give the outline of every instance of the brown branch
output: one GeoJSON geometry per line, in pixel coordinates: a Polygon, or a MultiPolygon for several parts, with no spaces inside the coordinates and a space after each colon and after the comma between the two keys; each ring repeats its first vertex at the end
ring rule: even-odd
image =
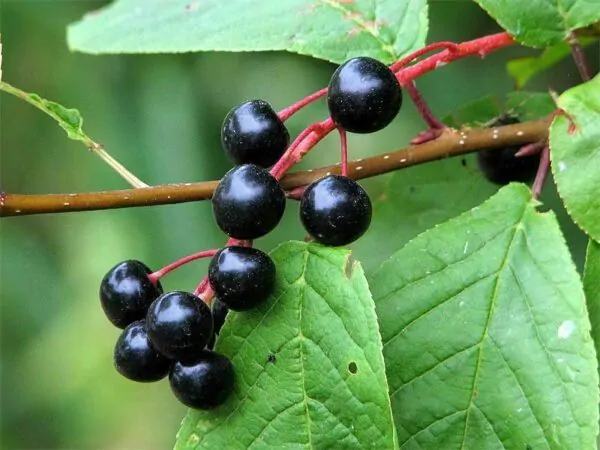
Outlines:
{"type": "MultiPolygon", "coordinates": [[[[540,120],[525,122],[518,124],[492,128],[464,130],[445,129],[438,139],[422,144],[408,147],[392,152],[350,162],[348,166],[348,176],[354,179],[362,179],[432,161],[486,149],[525,144],[547,139],[548,129],[552,116],[540,120]]],[[[219,181],[174,184],[135,189],[87,193],[28,195],[0,193],[0,217],[17,216],[36,214],[99,210],[182,203],[209,199],[219,181]]],[[[281,180],[284,189],[289,190],[306,185],[328,173],[340,173],[340,165],[334,165],[312,170],[290,173],[281,180]]]]}

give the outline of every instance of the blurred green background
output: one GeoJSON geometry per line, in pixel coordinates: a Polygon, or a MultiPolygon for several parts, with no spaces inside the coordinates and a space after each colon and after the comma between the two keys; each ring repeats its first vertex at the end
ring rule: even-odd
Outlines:
{"type": "MultiPolygon", "coordinates": [[[[99,448],[108,449],[170,449],[185,409],[171,396],[167,382],[139,386],[120,377],[112,367],[112,349],[119,332],[106,321],[100,308],[97,293],[100,279],[111,266],[124,259],[135,258],[157,268],[193,251],[220,246],[226,238],[215,227],[208,202],[170,206],[2,219],[1,225],[1,443],[3,449],[99,448]]],[[[86,132],[148,184],[216,179],[230,167],[219,148],[220,121],[231,107],[249,98],[265,98],[278,110],[327,84],[334,65],[286,53],[148,55],[144,56],[92,56],[68,53],[65,41],[65,25],[108,2],[76,0],[48,1],[1,1],[1,30],[4,47],[4,79],[12,84],[82,111],[86,132]]],[[[73,192],[125,188],[124,181],[76,142],[69,141],[53,121],[25,103],[1,93],[1,188],[14,193],[73,192]]],[[[515,48],[487,57],[484,63],[476,59],[458,62],[424,78],[418,85],[440,117],[485,94],[503,94],[513,88],[503,66],[508,56],[530,55],[537,52],[515,48]]],[[[465,40],[499,30],[471,1],[432,1],[430,5],[430,40],[465,40]]],[[[375,135],[349,137],[353,159],[401,147],[423,127],[408,101],[395,124],[375,135]]],[[[566,60],[546,74],[535,79],[527,88],[563,90],[580,80],[570,60],[566,60]]],[[[257,244],[267,250],[285,239],[302,239],[295,204],[289,204],[282,226],[257,244]]],[[[585,241],[558,206],[551,182],[543,199],[557,210],[577,263],[581,267],[585,241]]],[[[165,289],[193,289],[205,272],[205,263],[193,263],[164,280],[165,289]]],[[[329,138],[302,163],[305,168],[337,161],[337,139],[329,138]]],[[[289,121],[293,136],[304,126],[327,115],[323,101],[289,121]]],[[[364,183],[375,196],[386,177],[364,183]]],[[[586,49],[597,68],[598,47],[586,49]]]]}

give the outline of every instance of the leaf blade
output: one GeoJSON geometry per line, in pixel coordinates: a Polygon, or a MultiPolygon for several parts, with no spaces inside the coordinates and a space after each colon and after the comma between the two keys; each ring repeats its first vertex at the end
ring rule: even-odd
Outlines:
{"type": "Polygon", "coordinates": [[[592,328],[592,337],[594,341],[596,349],[596,355],[600,365],[600,243],[590,240],[588,245],[583,280],[588,310],[592,328]]]}
{"type": "Polygon", "coordinates": [[[260,442],[270,446],[322,448],[340,445],[350,448],[375,445],[379,448],[394,448],[394,433],[376,316],[369,290],[360,265],[356,264],[347,279],[346,275],[349,253],[345,250],[333,249],[291,241],[280,246],[271,254],[278,267],[278,280],[276,290],[271,299],[256,311],[229,315],[218,341],[217,350],[232,358],[238,378],[234,394],[223,407],[213,412],[190,412],[185,419],[176,444],[177,449],[222,448],[254,448],[260,442]],[[355,363],[357,374],[350,373],[350,363],[355,363]]]}
{"type": "Polygon", "coordinates": [[[388,63],[423,46],[427,32],[427,2],[423,0],[409,0],[405,2],[393,2],[378,0],[371,2],[347,2],[335,0],[270,2],[205,0],[201,1],[174,0],[166,4],[160,0],[131,1],[120,0],[70,26],[68,30],[68,41],[70,49],[91,53],[162,53],[198,51],[257,51],[284,50],[340,63],[353,56],[366,55],[388,63]]]}
{"type": "Polygon", "coordinates": [[[600,21],[600,10],[593,3],[582,0],[536,0],[524,2],[516,2],[509,4],[503,0],[475,0],[480,6],[520,43],[533,47],[547,47],[565,41],[571,31],[582,28],[600,21]]]}
{"type": "Polygon", "coordinates": [[[398,252],[374,274],[371,284],[380,322],[394,415],[402,448],[525,448],[593,448],[597,431],[598,410],[595,400],[598,394],[597,364],[589,337],[589,325],[582,288],[554,216],[537,213],[529,191],[525,186],[513,184],[502,189],[483,205],[420,235],[398,252]],[[537,382],[543,378],[545,390],[537,382]]]}
{"type": "Polygon", "coordinates": [[[600,75],[588,82],[570,89],[559,97],[558,104],[569,116],[557,115],[550,128],[551,167],[558,191],[570,216],[579,227],[596,241],[600,241],[600,198],[597,194],[597,188],[600,184],[600,128],[597,119],[600,113],[600,75]],[[575,130],[571,129],[570,119],[574,121],[575,130]]]}

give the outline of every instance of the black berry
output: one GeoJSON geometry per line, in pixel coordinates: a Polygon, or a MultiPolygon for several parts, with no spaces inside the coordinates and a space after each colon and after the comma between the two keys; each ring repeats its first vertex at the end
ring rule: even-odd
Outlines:
{"type": "Polygon", "coordinates": [[[262,100],[253,100],[244,103],[232,109],[224,119],[221,134],[222,145],[229,159],[236,165],[250,163],[263,167],[268,167],[275,164],[285,151],[289,143],[289,132],[270,104],[262,100]]]}
{"type": "Polygon", "coordinates": [[[141,320],[132,323],[126,327],[118,339],[114,351],[114,364],[119,373],[125,377],[134,381],[143,382],[150,382],[159,380],[165,377],[169,372],[171,365],[171,361],[157,351],[151,344],[148,339],[145,321],[141,320]]]}
{"type": "Polygon", "coordinates": [[[190,293],[179,291],[174,291],[162,295],[152,303],[148,311],[146,320],[149,339],[156,349],[164,355],[172,359],[185,360],[196,358],[203,350],[213,335],[213,321],[210,309],[201,299],[190,293]]]}
{"type": "Polygon", "coordinates": [[[269,233],[280,221],[285,209],[285,194],[278,182],[268,171],[253,164],[245,164],[234,168],[225,174],[213,194],[212,203],[214,216],[218,226],[232,238],[247,240],[256,239],[269,233]]]}
{"type": "Polygon", "coordinates": [[[108,319],[117,327],[124,328],[134,321],[144,318],[150,304],[163,292],[160,283],[153,284],[147,276],[153,272],[140,261],[128,260],[115,265],[104,277],[100,286],[100,297],[101,305],[108,319]]]}
{"type": "Polygon", "coordinates": [[[224,403],[233,389],[234,383],[234,370],[231,362],[227,357],[210,351],[204,351],[195,362],[191,363],[176,362],[173,366],[169,375],[171,389],[180,402],[189,407],[203,410],[212,409],[224,403]]]}
{"type": "MultiPolygon", "coordinates": [[[[515,155],[519,150],[521,146],[511,146],[506,148],[496,149],[487,149],[477,152],[477,156],[478,166],[488,180],[499,185],[505,185],[511,182],[529,182],[533,180],[537,172],[540,160],[539,154],[525,156],[516,158],[515,155]]],[[[504,117],[497,120],[492,126],[507,125],[519,123],[521,122],[513,117],[504,117]]]]}
{"type": "Polygon", "coordinates": [[[329,175],[314,182],[308,186],[302,196],[300,204],[300,218],[306,230],[316,241],[329,246],[339,246],[346,245],[356,240],[364,234],[370,225],[372,213],[372,205],[368,195],[360,185],[349,178],[337,175],[329,175]]]}
{"type": "Polygon", "coordinates": [[[213,290],[220,301],[230,309],[236,311],[244,311],[254,308],[266,300],[272,291],[275,280],[275,265],[267,254],[255,248],[238,246],[230,246],[222,249],[214,256],[209,265],[208,277],[213,290]]]}
{"type": "Polygon", "coordinates": [[[378,131],[384,128],[395,118],[399,111],[402,103],[402,94],[400,86],[393,72],[384,64],[374,59],[367,57],[356,57],[345,62],[334,72],[328,87],[327,101],[331,117],[336,124],[349,132],[360,133],[370,133],[378,131]]]}
{"type": "Polygon", "coordinates": [[[229,309],[225,304],[215,297],[211,305],[211,311],[213,316],[214,328],[214,333],[215,335],[219,334],[228,313],[229,309]]]}
{"type": "Polygon", "coordinates": [[[229,308],[215,297],[211,305],[211,310],[213,317],[214,328],[214,332],[213,336],[207,345],[207,348],[212,349],[215,347],[216,339],[217,335],[219,334],[227,315],[229,311],[229,308]]]}

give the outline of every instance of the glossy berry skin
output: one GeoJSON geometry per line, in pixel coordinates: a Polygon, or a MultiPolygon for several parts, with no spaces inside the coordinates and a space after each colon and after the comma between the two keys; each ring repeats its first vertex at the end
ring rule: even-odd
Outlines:
{"type": "Polygon", "coordinates": [[[222,146],[229,159],[236,165],[251,163],[263,167],[268,167],[274,165],[284,153],[289,143],[289,132],[277,114],[267,102],[262,100],[250,100],[232,109],[225,118],[222,126],[221,137],[222,146]]]}
{"type": "Polygon", "coordinates": [[[236,311],[245,311],[253,308],[264,302],[272,292],[275,280],[275,265],[267,254],[255,248],[238,246],[230,246],[219,250],[209,264],[208,277],[213,290],[220,301],[230,309],[236,311]]]}
{"type": "Polygon", "coordinates": [[[213,335],[213,318],[209,307],[199,298],[190,293],[179,291],[174,291],[162,295],[150,305],[146,320],[149,340],[159,352],[169,358],[179,360],[186,360],[193,359],[200,355],[213,335]]]}
{"type": "Polygon", "coordinates": [[[213,316],[214,328],[214,333],[215,335],[219,334],[222,327],[229,311],[229,308],[225,304],[215,297],[211,305],[211,311],[213,316]]]}
{"type": "Polygon", "coordinates": [[[119,373],[130,380],[141,382],[148,382],[157,381],[165,377],[169,372],[171,365],[171,361],[157,351],[148,340],[145,321],[141,320],[132,323],[126,327],[118,339],[114,351],[114,364],[119,373]]]}
{"type": "Polygon", "coordinates": [[[397,115],[402,104],[402,92],[399,84],[393,72],[384,64],[374,59],[367,57],[357,57],[344,62],[332,75],[328,88],[327,102],[332,119],[339,126],[350,132],[357,133],[370,133],[378,131],[386,127],[397,115]]]}
{"type": "Polygon", "coordinates": [[[242,240],[252,240],[265,235],[274,229],[280,221],[285,209],[285,194],[278,181],[265,169],[252,164],[246,164],[235,167],[225,174],[214,192],[212,200],[213,213],[219,228],[231,237],[242,240]]]}
{"type": "Polygon", "coordinates": [[[159,281],[155,286],[147,276],[153,272],[141,262],[133,260],[128,260],[120,263],[110,269],[101,282],[100,287],[100,297],[101,305],[108,319],[116,326],[123,329],[136,320],[144,318],[149,306],[163,291],[159,281]]]}
{"type": "Polygon", "coordinates": [[[227,315],[229,311],[228,307],[215,297],[211,305],[211,310],[213,317],[214,329],[214,333],[212,338],[207,345],[207,348],[214,349],[217,335],[219,334],[227,315]]]}
{"type": "Polygon", "coordinates": [[[234,383],[234,372],[233,365],[227,357],[210,351],[204,351],[195,362],[189,363],[175,362],[169,374],[169,379],[172,391],[181,403],[194,409],[207,410],[215,408],[223,404],[233,389],[234,383]]]}
{"type": "MultiPolygon", "coordinates": [[[[521,147],[519,146],[512,146],[500,149],[487,149],[477,152],[477,161],[480,169],[488,180],[498,185],[505,185],[511,182],[530,182],[534,179],[537,172],[540,160],[540,155],[538,154],[516,158],[515,155],[521,147]]],[[[510,117],[497,120],[492,126],[507,125],[519,123],[518,119],[510,117]]]]}
{"type": "Polygon", "coordinates": [[[355,241],[365,233],[370,224],[372,213],[372,206],[369,196],[359,184],[349,178],[338,175],[329,175],[314,182],[308,186],[302,196],[300,204],[300,218],[307,232],[317,241],[328,246],[343,246],[355,241]]]}

